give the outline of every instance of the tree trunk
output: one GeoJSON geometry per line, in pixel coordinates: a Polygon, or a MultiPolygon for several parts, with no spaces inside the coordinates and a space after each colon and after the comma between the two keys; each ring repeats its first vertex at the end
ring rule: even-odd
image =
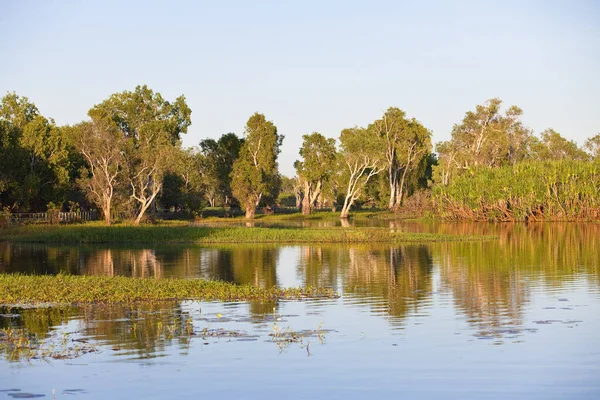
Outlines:
{"type": "Polygon", "coordinates": [[[309,215],[311,212],[311,208],[310,201],[307,195],[303,198],[302,205],[302,214],[305,215],[309,215]]]}
{"type": "Polygon", "coordinates": [[[302,214],[305,215],[309,215],[311,212],[311,190],[309,182],[305,182],[305,185],[304,196],[302,200],[302,214]]]}
{"type": "Polygon", "coordinates": [[[394,166],[390,166],[388,171],[388,175],[390,187],[390,196],[389,201],[388,208],[390,211],[395,208],[396,200],[396,194],[398,182],[397,177],[397,171],[396,171],[394,166]]]}
{"type": "Polygon", "coordinates": [[[147,204],[142,206],[139,213],[134,222],[134,225],[139,225],[143,216],[150,205],[152,203],[147,203],[147,204]]]}
{"type": "Polygon", "coordinates": [[[342,209],[340,216],[340,219],[348,219],[349,215],[349,207],[344,206],[342,209]]]}
{"type": "Polygon", "coordinates": [[[104,215],[104,222],[106,225],[110,225],[111,223],[111,199],[106,199],[104,202],[103,217],[104,215]]]}
{"type": "Polygon", "coordinates": [[[347,219],[349,216],[349,210],[353,203],[353,199],[352,196],[348,197],[348,195],[345,199],[341,212],[340,217],[342,219],[347,219]]]}
{"type": "Polygon", "coordinates": [[[255,209],[254,205],[250,205],[246,207],[245,218],[248,219],[254,219],[255,215],[255,209]]]}
{"type": "Polygon", "coordinates": [[[394,211],[398,211],[400,208],[402,204],[404,192],[404,187],[405,179],[408,169],[409,168],[405,168],[400,181],[397,187],[396,202],[394,207],[394,211]]]}
{"type": "Polygon", "coordinates": [[[110,211],[106,210],[108,211],[103,211],[104,217],[104,223],[107,225],[111,225],[111,220],[110,211]]]}

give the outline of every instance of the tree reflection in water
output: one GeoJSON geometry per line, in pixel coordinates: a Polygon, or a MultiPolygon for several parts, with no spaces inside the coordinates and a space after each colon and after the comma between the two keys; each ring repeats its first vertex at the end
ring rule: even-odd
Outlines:
{"type": "MultiPolygon", "coordinates": [[[[471,325],[480,333],[493,335],[504,327],[511,329],[523,325],[524,312],[534,290],[554,290],[579,280],[597,290],[600,284],[600,224],[557,223],[541,224],[504,224],[436,223],[432,224],[391,222],[390,228],[413,231],[435,231],[446,234],[473,234],[496,235],[499,239],[482,242],[460,242],[423,245],[313,245],[287,246],[285,253],[278,245],[234,245],[207,247],[165,246],[146,248],[91,246],[70,247],[0,243],[0,272],[16,272],[46,274],[63,273],[105,275],[123,275],[144,278],[177,277],[181,278],[198,277],[266,287],[280,285],[279,276],[292,270],[292,279],[305,286],[330,287],[344,295],[341,303],[370,309],[373,313],[390,317],[391,323],[401,325],[407,317],[420,314],[433,306],[434,291],[449,298],[471,325]]],[[[63,311],[26,311],[27,318],[33,318],[26,325],[39,335],[70,317],[63,311]],[[47,314],[45,322],[31,322],[47,314]]],[[[279,309],[279,303],[273,302],[249,302],[250,315],[259,316],[271,314],[279,309]]],[[[116,312],[102,319],[121,319],[116,312]]],[[[155,342],[148,333],[142,341],[155,342]]],[[[144,324],[153,324],[151,316],[144,324]]],[[[155,328],[143,327],[151,333],[155,328]]],[[[102,329],[98,322],[96,329],[102,329]]],[[[167,314],[179,312],[171,310],[167,314]]]]}

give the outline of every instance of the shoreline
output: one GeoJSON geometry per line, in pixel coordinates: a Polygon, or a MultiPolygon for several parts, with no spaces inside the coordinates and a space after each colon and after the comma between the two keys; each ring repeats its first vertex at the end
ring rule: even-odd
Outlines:
{"type": "Polygon", "coordinates": [[[96,224],[56,226],[43,225],[30,225],[0,230],[0,241],[17,243],[80,244],[239,244],[279,243],[283,244],[340,243],[423,243],[492,240],[496,236],[458,235],[402,232],[394,229],[365,227],[355,228],[334,227],[330,228],[268,227],[239,227],[235,226],[213,227],[185,225],[116,225],[108,226],[96,224]]]}

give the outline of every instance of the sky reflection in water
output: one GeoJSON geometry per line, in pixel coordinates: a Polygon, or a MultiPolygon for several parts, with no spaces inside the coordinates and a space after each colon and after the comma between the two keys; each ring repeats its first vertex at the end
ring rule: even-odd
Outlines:
{"type": "Polygon", "coordinates": [[[85,390],[64,393],[87,398],[132,398],[189,398],[204,394],[221,397],[352,398],[401,395],[411,398],[597,398],[600,394],[600,341],[596,338],[600,327],[600,225],[594,224],[499,225],[447,224],[428,225],[412,223],[392,226],[399,229],[461,234],[496,234],[500,239],[492,242],[388,246],[355,245],[178,247],[139,248],[76,247],[0,244],[0,272],[70,273],[153,277],[200,277],[269,286],[333,286],[343,297],[329,301],[224,303],[176,302],[130,306],[94,306],[60,309],[2,310],[1,327],[26,328],[34,340],[61,341],[67,335],[72,344],[88,343],[98,350],[72,359],[44,361],[9,361],[7,352],[0,362],[0,390],[15,388],[31,393],[53,394],[69,389],[85,390]],[[287,342],[283,338],[295,334],[299,340],[287,342]]]}

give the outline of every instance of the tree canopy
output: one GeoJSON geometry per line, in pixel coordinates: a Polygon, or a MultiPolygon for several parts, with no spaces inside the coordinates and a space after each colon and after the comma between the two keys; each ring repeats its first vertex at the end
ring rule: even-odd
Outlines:
{"type": "Polygon", "coordinates": [[[299,153],[303,160],[295,162],[295,166],[298,177],[303,188],[302,213],[306,215],[310,213],[321,193],[324,184],[326,184],[330,177],[335,172],[337,155],[335,139],[330,138],[326,138],[320,133],[315,132],[311,134],[303,136],[303,143],[299,153]]]}
{"type": "Polygon", "coordinates": [[[163,99],[160,93],[155,93],[145,85],[136,87],[133,92],[127,91],[111,95],[108,99],[93,107],[88,113],[94,122],[114,124],[125,139],[124,146],[121,150],[125,155],[126,164],[123,168],[128,180],[130,191],[130,196],[138,205],[135,223],[138,224],[146,211],[154,201],[162,188],[164,176],[173,162],[176,147],[180,146],[180,135],[186,133],[191,121],[191,110],[187,105],[184,96],[180,96],[172,103],[163,99]]]}
{"type": "Polygon", "coordinates": [[[379,173],[386,168],[385,149],[385,142],[379,135],[377,131],[367,128],[354,127],[343,130],[340,135],[340,162],[343,166],[343,179],[345,190],[345,195],[340,217],[344,219],[348,218],[350,209],[354,203],[360,196],[365,186],[371,178],[379,173]]]}
{"type": "Polygon", "coordinates": [[[233,195],[237,198],[246,211],[246,218],[250,219],[254,218],[255,209],[260,203],[263,196],[268,195],[277,198],[279,183],[277,157],[284,136],[279,135],[276,127],[272,122],[267,120],[263,114],[256,113],[248,119],[245,130],[245,139],[240,151],[238,159],[234,162],[231,174],[232,182],[231,181],[233,195]]]}

